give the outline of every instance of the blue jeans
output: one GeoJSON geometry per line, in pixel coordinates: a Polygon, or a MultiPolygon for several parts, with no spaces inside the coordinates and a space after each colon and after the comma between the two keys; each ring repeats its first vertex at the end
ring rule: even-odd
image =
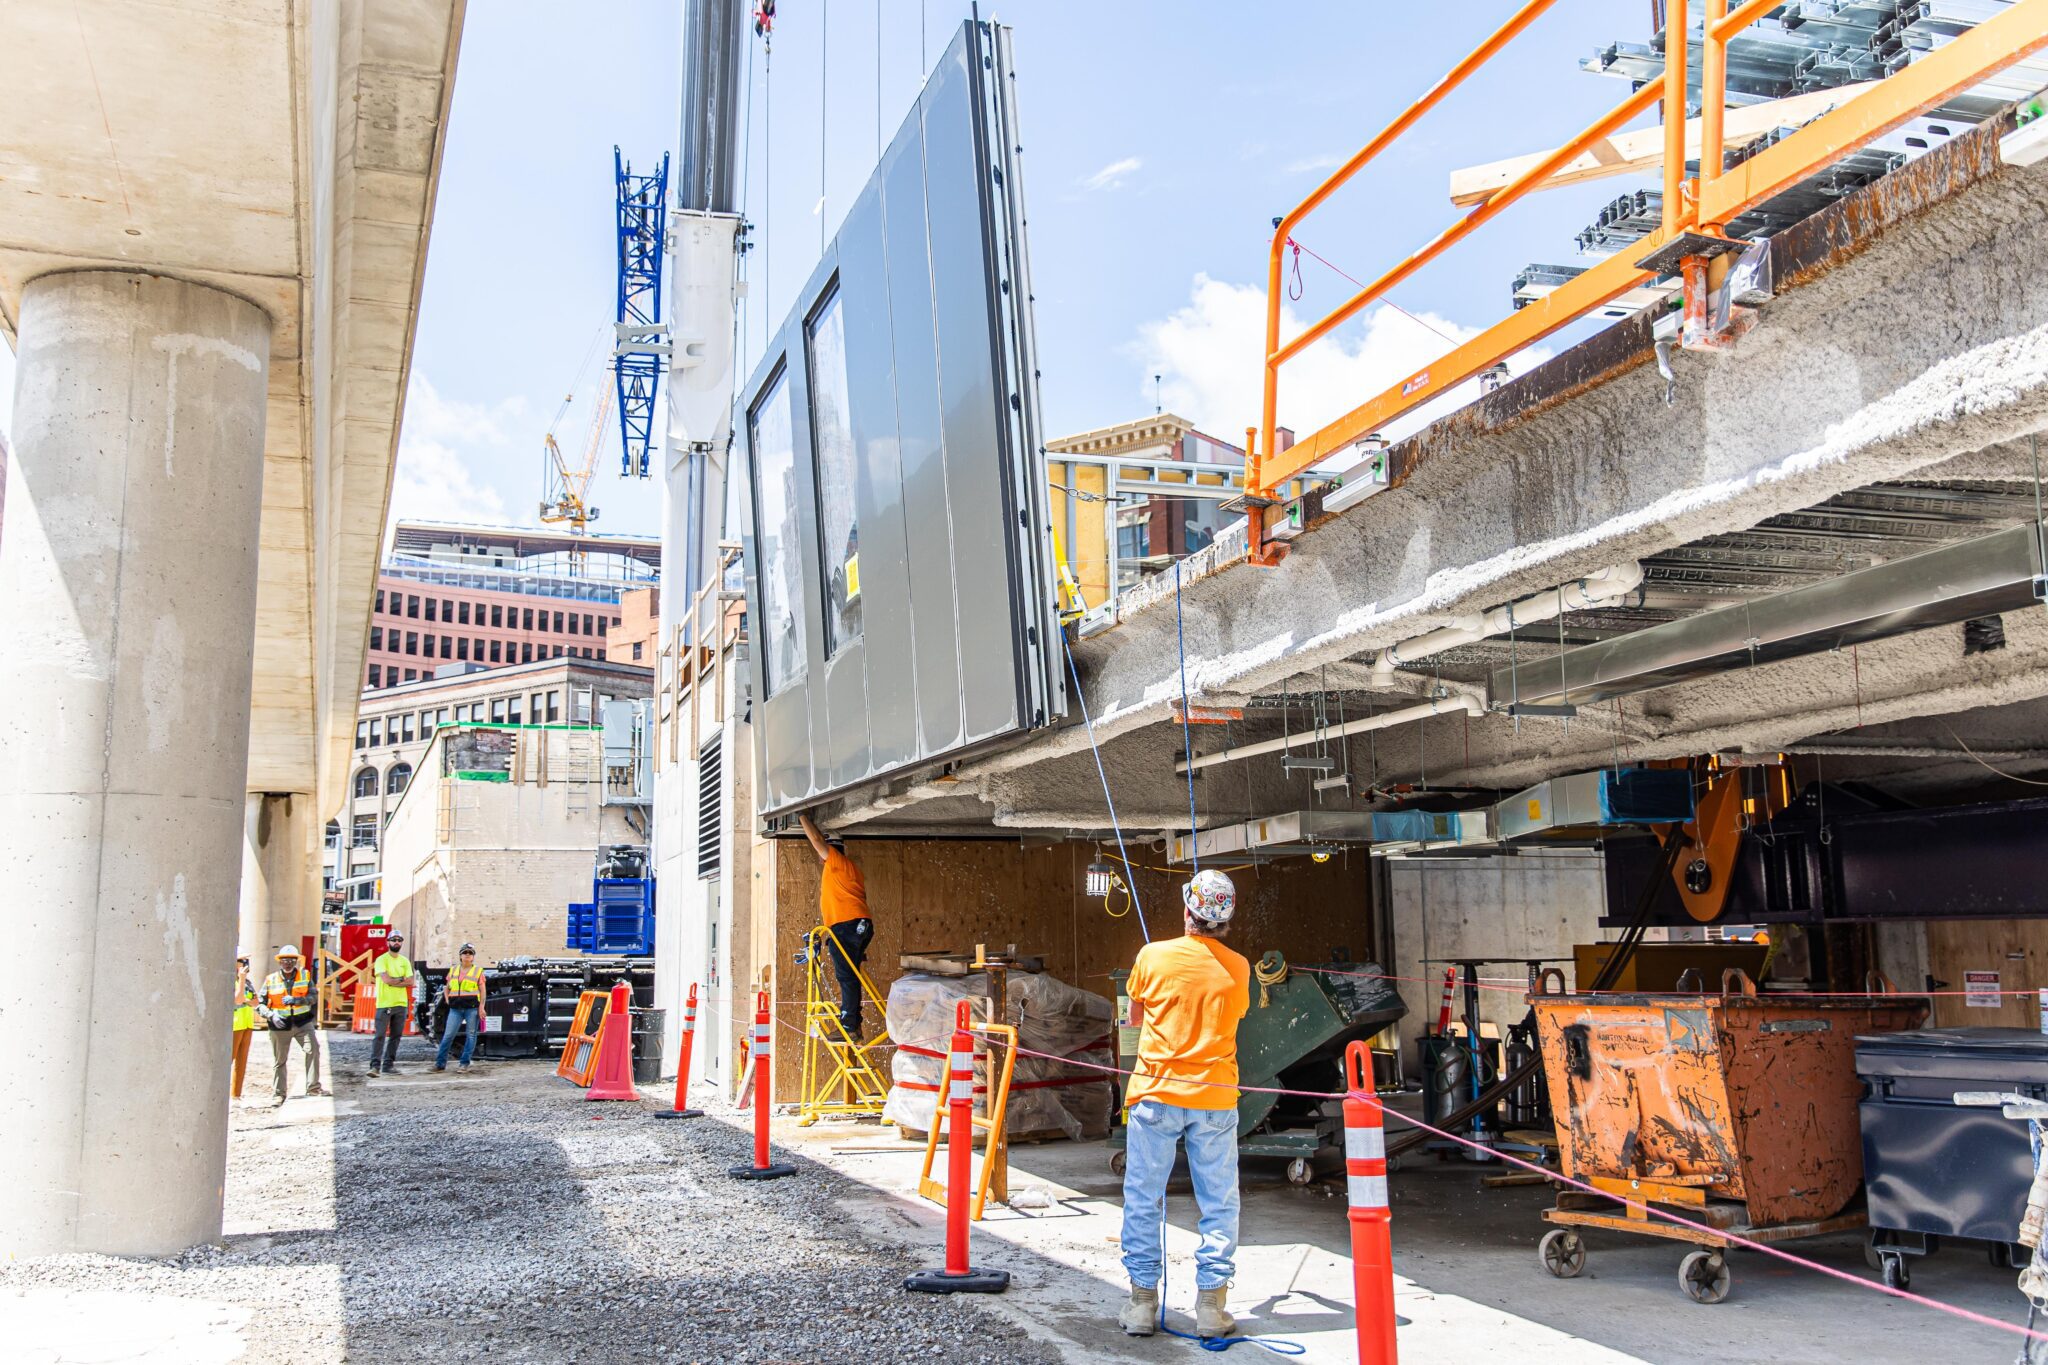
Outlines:
{"type": "Polygon", "coordinates": [[[1211,1289],[1226,1285],[1233,1278],[1240,1208],[1236,1130],[1238,1118],[1237,1106],[1216,1110],[1191,1109],[1146,1098],[1129,1110],[1121,1239],[1124,1266],[1131,1284],[1142,1287],[1159,1286],[1163,1270],[1162,1231],[1166,1186],[1175,1164],[1177,1141],[1185,1144],[1199,1211],[1196,1288],[1211,1289]]]}
{"type": "Polygon", "coordinates": [[[461,1060],[463,1066],[469,1065],[479,1036],[480,1010],[474,1007],[448,1009],[443,1027],[443,1031],[436,1057],[436,1067],[445,1067],[458,1032],[466,1034],[461,1060]]]}

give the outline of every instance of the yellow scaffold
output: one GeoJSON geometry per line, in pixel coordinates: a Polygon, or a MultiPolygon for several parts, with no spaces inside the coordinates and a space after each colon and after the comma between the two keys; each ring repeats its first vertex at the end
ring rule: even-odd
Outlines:
{"type": "Polygon", "coordinates": [[[886,1103],[888,1082],[876,1067],[878,1051],[888,1045],[885,1004],[860,966],[854,967],[866,1007],[885,1023],[881,1033],[866,1041],[851,1037],[841,1022],[839,998],[825,941],[832,931],[821,924],[807,931],[801,962],[806,968],[805,1039],[802,1067],[799,1126],[807,1126],[826,1116],[880,1116],[886,1103]]]}

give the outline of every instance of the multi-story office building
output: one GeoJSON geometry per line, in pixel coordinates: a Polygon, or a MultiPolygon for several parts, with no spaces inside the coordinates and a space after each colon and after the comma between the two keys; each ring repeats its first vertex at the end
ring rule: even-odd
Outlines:
{"type": "Polygon", "coordinates": [[[448,676],[422,679],[368,693],[362,699],[355,739],[355,766],[342,810],[326,826],[324,876],[330,920],[375,920],[383,909],[380,882],[383,830],[438,729],[461,725],[601,727],[606,702],[650,697],[654,672],[648,667],[566,656],[502,667],[451,664],[448,676]]]}
{"type": "Polygon", "coordinates": [[[637,588],[652,587],[659,575],[659,540],[644,537],[569,534],[552,530],[474,526],[451,522],[403,521],[395,528],[392,549],[381,571],[369,631],[364,677],[366,691],[389,689],[430,677],[441,667],[460,663],[492,668],[558,658],[607,659],[612,630],[621,624],[621,596],[637,588]]]}

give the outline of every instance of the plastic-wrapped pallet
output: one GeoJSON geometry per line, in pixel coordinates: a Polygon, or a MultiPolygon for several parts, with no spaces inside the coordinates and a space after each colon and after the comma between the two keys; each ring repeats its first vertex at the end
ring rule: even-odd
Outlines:
{"type": "MultiPolygon", "coordinates": [[[[959,1000],[970,1000],[979,1019],[990,988],[985,973],[956,978],[909,972],[892,984],[887,1004],[888,1033],[896,1043],[884,1120],[920,1134],[930,1131],[959,1000]]],[[[1045,973],[1011,972],[1007,985],[1007,1023],[1019,1028],[1019,1047],[1103,1066],[1113,1064],[1110,1039],[1111,1003],[1105,998],[1071,986],[1045,973]]],[[[1013,1135],[1061,1132],[1076,1140],[1106,1136],[1115,1096],[1107,1073],[1065,1061],[1019,1054],[1012,1075],[1006,1130],[1013,1135]]],[[[976,1094],[986,1093],[990,1080],[985,1047],[977,1037],[976,1094]]]]}

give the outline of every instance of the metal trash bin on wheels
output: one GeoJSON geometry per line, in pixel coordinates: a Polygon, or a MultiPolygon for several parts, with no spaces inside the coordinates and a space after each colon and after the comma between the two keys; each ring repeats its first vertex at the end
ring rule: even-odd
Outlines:
{"type": "Polygon", "coordinates": [[[1719,993],[1562,994],[1562,975],[1546,971],[1543,986],[1532,995],[1564,1172],[1601,1192],[1562,1190],[1544,1220],[1558,1225],[1539,1244],[1539,1257],[1550,1274],[1569,1279],[1583,1271],[1587,1251],[1577,1228],[1593,1227],[1692,1243],[1678,1270],[1681,1287],[1698,1303],[1720,1303],[1733,1281],[1724,1254],[1735,1237],[1763,1243],[1862,1228],[1865,1212],[1852,1204],[1863,1175],[1854,1051],[1856,1036],[1910,1028],[1924,1020],[1928,1002],[1912,998],[1759,995],[1746,974],[1730,968],[1719,993]],[[1710,1231],[1658,1220],[1623,1200],[1662,1207],[1710,1231]]]}
{"type": "Polygon", "coordinates": [[[1910,1280],[1907,1258],[1934,1253],[1945,1236],[1989,1242],[1992,1262],[2006,1268],[2026,1264],[2026,1249],[2018,1247],[2019,1223],[2035,1173],[2027,1130],[1993,1109],[1958,1107],[1957,1092],[1994,1091],[2048,1100],[2048,1036],[2027,1029],[1978,1027],[1886,1033],[1856,1039],[1856,1071],[1866,1090],[1859,1105],[1870,1225],[1866,1258],[1888,1286],[1904,1288],[1910,1280]]]}

